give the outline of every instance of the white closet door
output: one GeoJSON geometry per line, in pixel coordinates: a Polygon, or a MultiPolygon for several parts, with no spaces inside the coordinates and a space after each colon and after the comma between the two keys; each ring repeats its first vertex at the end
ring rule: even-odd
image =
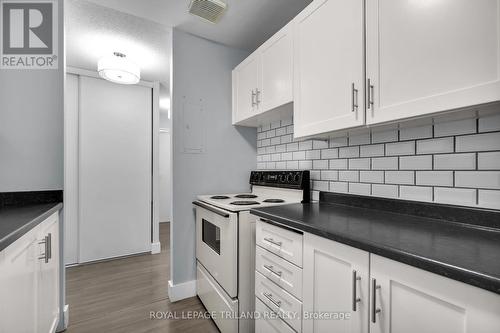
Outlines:
{"type": "Polygon", "coordinates": [[[79,148],[79,232],[80,263],[149,251],[151,247],[151,232],[152,114],[152,89],[136,85],[130,86],[114,84],[100,79],[81,77],[80,81],[79,148]]]}

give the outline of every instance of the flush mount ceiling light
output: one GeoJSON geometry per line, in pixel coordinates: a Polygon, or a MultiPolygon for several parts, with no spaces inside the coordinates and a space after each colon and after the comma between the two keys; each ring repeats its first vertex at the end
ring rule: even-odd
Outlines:
{"type": "Polygon", "coordinates": [[[220,19],[224,13],[228,5],[224,1],[218,0],[191,0],[189,7],[189,13],[199,17],[211,23],[217,23],[220,19]]]}
{"type": "Polygon", "coordinates": [[[98,62],[98,73],[102,78],[115,83],[124,84],[137,84],[140,80],[140,68],[135,64],[127,59],[126,60],[126,55],[118,52],[114,52],[113,55],[101,58],[98,62]]]}

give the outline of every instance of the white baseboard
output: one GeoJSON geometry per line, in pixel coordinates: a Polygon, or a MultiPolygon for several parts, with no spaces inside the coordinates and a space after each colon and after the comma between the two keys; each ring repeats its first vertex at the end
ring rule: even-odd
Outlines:
{"type": "Polygon", "coordinates": [[[59,325],[57,325],[57,332],[61,332],[65,331],[68,327],[69,319],[69,306],[67,303],[65,306],[64,304],[62,318],[60,318],[60,322],[62,320],[62,322],[63,323],[59,322],[59,325]]]}
{"type": "Polygon", "coordinates": [[[170,301],[173,302],[179,301],[191,297],[196,296],[196,280],[189,281],[187,282],[174,285],[170,279],[168,282],[168,293],[170,301]]]}
{"type": "Polygon", "coordinates": [[[161,243],[159,242],[155,242],[151,244],[151,254],[156,254],[161,253],[161,243]]]}

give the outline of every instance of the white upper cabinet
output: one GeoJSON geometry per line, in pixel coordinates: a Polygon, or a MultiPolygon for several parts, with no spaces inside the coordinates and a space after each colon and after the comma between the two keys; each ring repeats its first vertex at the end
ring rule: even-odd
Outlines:
{"type": "Polygon", "coordinates": [[[260,96],[261,89],[260,88],[261,59],[257,54],[253,54],[243,61],[233,72],[233,124],[236,124],[240,121],[251,117],[257,114],[258,108],[258,100],[260,96]]]}
{"type": "Polygon", "coordinates": [[[337,242],[306,233],[304,237],[303,308],[304,313],[312,314],[325,313],[343,313],[351,315],[349,319],[333,318],[326,320],[325,318],[303,319],[303,332],[314,333],[368,333],[369,297],[369,253],[337,242]]]}
{"type": "Polygon", "coordinates": [[[364,50],[364,13],[363,0],[315,0],[294,19],[294,131],[295,137],[303,137],[364,125],[364,77],[363,72],[364,50]]]}
{"type": "Polygon", "coordinates": [[[270,110],[290,102],[293,100],[293,77],[292,44],[291,25],[287,25],[264,44],[260,48],[262,59],[262,111],[270,110]]]}
{"type": "Polygon", "coordinates": [[[261,123],[278,119],[286,112],[291,113],[291,107],[268,114],[266,112],[277,108],[293,101],[293,65],[292,58],[293,54],[292,47],[293,42],[291,25],[289,24],[280,30],[233,70],[233,125],[257,126],[261,123]]]}
{"type": "Polygon", "coordinates": [[[367,97],[373,104],[367,103],[367,123],[372,124],[386,122],[500,100],[500,0],[494,0],[382,0],[367,0],[366,5],[366,47],[367,79],[372,87],[367,93],[367,97]]]}
{"type": "Polygon", "coordinates": [[[393,332],[416,333],[429,332],[452,333],[498,333],[500,326],[500,297],[496,294],[438,275],[382,257],[370,254],[370,263],[371,279],[370,286],[372,294],[370,304],[376,305],[370,309],[370,333],[388,333],[393,332]]]}

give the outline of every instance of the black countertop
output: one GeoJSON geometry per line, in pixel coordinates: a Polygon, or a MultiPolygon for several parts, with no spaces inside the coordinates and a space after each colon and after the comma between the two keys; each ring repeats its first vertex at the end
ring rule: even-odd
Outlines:
{"type": "Polygon", "coordinates": [[[472,285],[500,294],[500,229],[484,226],[484,224],[493,225],[500,220],[500,212],[465,208],[455,208],[443,205],[415,203],[414,210],[420,215],[426,210],[434,218],[396,213],[400,208],[389,209],[391,207],[414,204],[404,201],[398,206],[399,200],[375,199],[380,209],[368,208],[371,204],[369,197],[334,195],[342,199],[325,202],[302,204],[296,204],[252,209],[250,213],[279,224],[320,236],[407,264],[472,285]],[[475,214],[479,221],[476,225],[457,222],[454,217],[473,221],[475,214]],[[444,216],[440,219],[434,217],[441,215],[435,212],[450,214],[452,221],[446,220],[444,216]],[[357,206],[346,205],[350,201],[357,202],[357,206]]]}
{"type": "Polygon", "coordinates": [[[8,206],[0,208],[0,252],[21,237],[55,212],[62,208],[62,203],[48,203],[44,204],[35,204],[8,206]]]}

